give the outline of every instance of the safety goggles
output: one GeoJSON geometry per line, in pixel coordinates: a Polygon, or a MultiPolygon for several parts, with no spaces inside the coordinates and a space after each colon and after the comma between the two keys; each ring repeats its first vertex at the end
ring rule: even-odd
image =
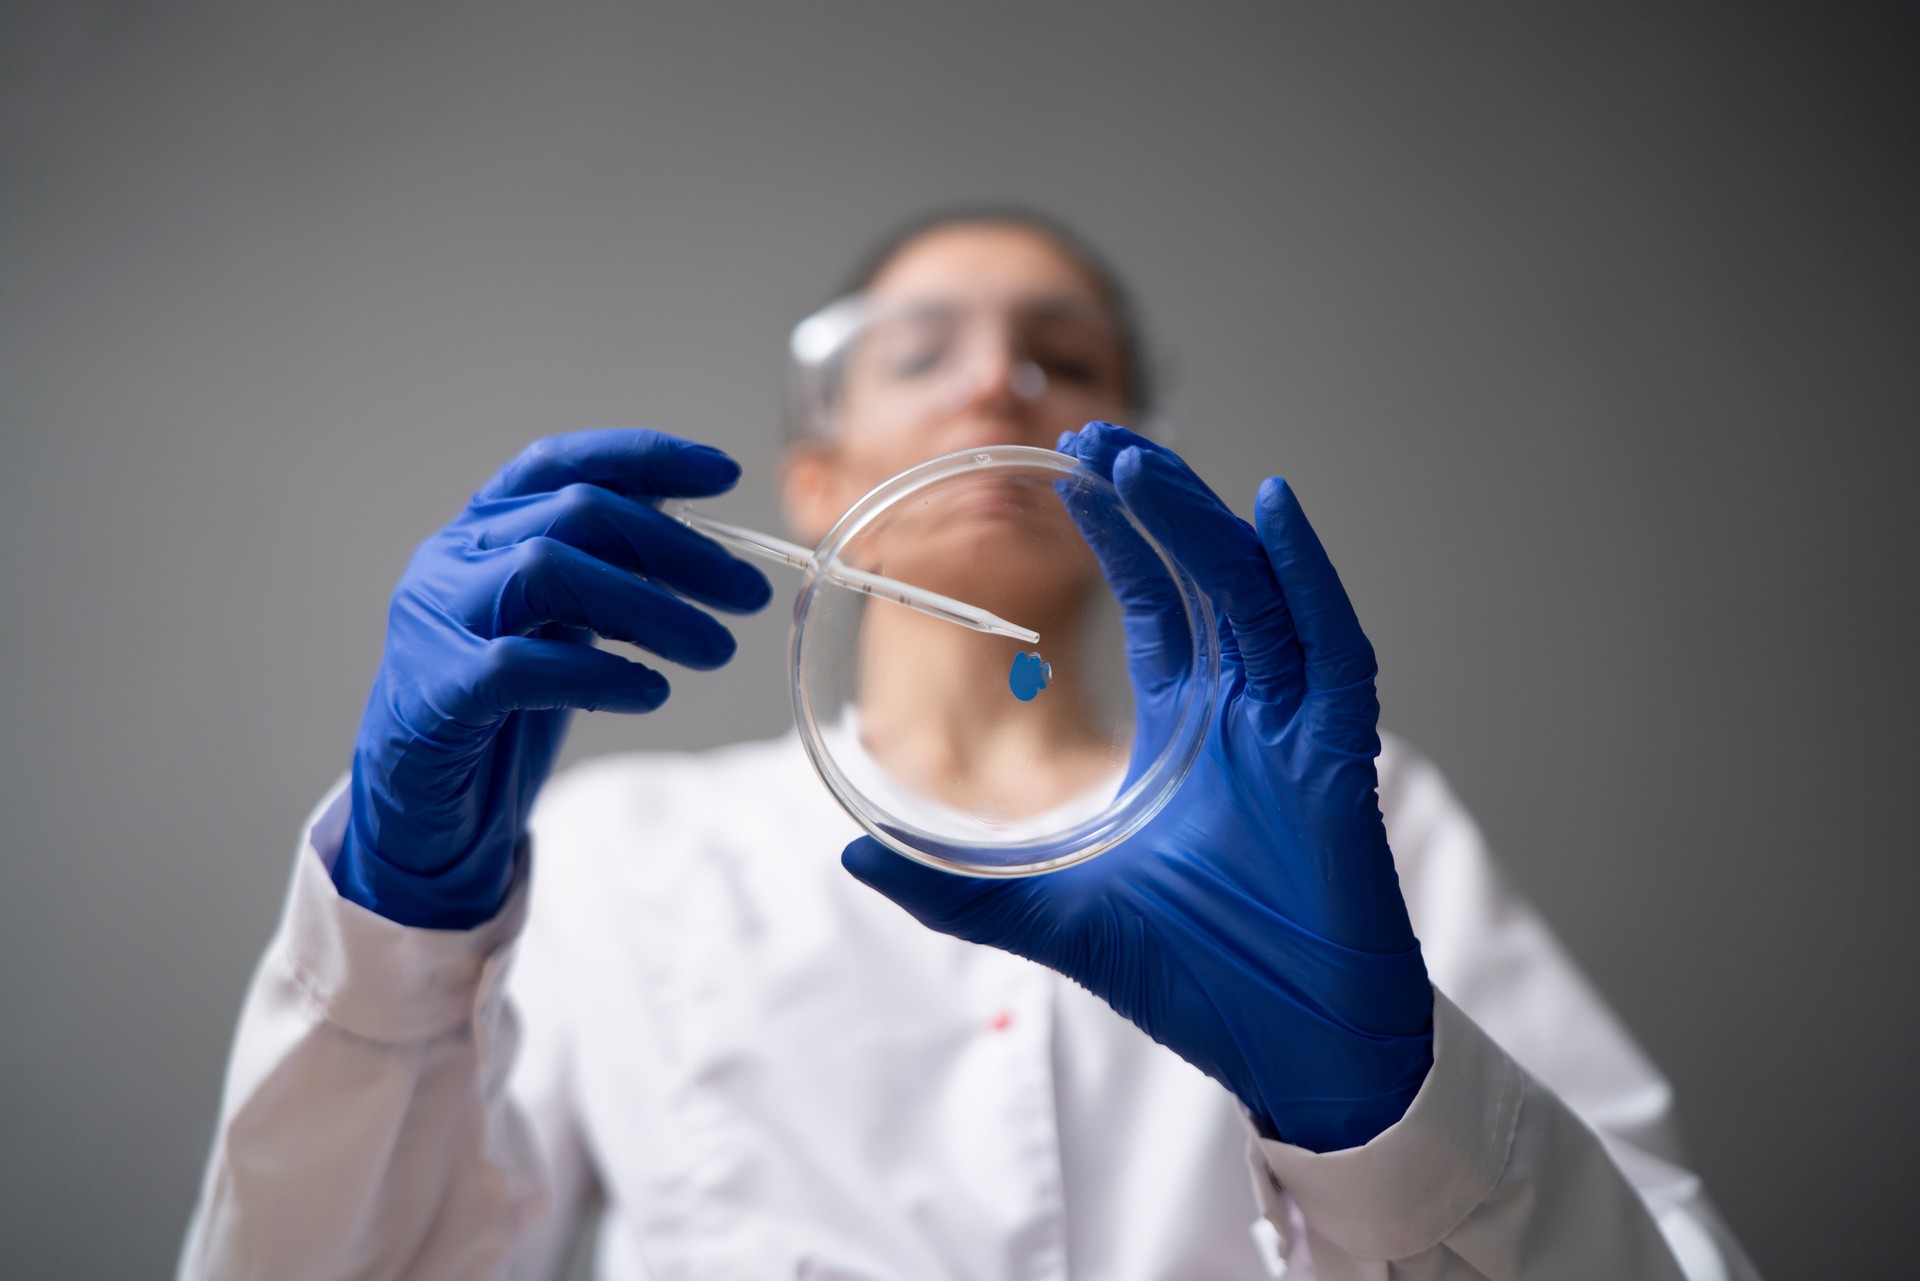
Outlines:
{"type": "Polygon", "coordinates": [[[937,422],[986,395],[1008,395],[1068,430],[1094,418],[1123,416],[1130,412],[1134,374],[1125,333],[1105,310],[1072,296],[1041,294],[1007,296],[942,294],[878,298],[855,294],[833,302],[796,325],[790,339],[794,423],[802,435],[825,440],[853,426],[863,431],[908,432],[937,422]]]}

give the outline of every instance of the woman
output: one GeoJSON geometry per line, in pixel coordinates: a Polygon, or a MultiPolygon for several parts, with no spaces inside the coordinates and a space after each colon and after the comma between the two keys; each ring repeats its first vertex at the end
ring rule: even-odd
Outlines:
{"type": "MultiPolygon", "coordinates": [[[[979,445],[1058,445],[1104,475],[1214,598],[1233,640],[1206,750],[1178,798],[1140,834],[1096,860],[1027,881],[973,881],[912,864],[858,834],[810,775],[794,737],[699,755],[638,755],[589,764],[540,793],[570,707],[650,711],[668,691],[649,667],[581,644],[589,629],[698,670],[725,663],[732,639],[704,609],[754,610],[770,596],[763,577],[661,515],[649,500],[723,491],[739,470],[717,452],[644,433],[592,433],[535,444],[417,554],[400,586],[349,782],[311,824],[284,921],[247,999],[208,1178],[181,1268],[185,1276],[552,1276],[581,1206],[605,1198],[599,1265],[605,1277],[1092,1277],[1752,1275],[1676,1155],[1665,1087],[1534,918],[1497,880],[1473,827],[1431,767],[1375,732],[1372,653],[1290,489],[1269,480],[1247,526],[1161,445],[1099,422],[1146,407],[1145,365],[1115,278],[1062,229],[1025,215],[964,215],[924,223],[886,245],[846,302],[795,331],[812,378],[781,478],[789,523],[812,540],[871,485],[923,459],[979,445]]],[[[988,793],[1041,809],[1097,786],[1109,764],[1074,736],[1071,698],[983,707],[941,683],[948,632],[901,616],[902,632],[871,645],[860,737],[875,760],[950,802],[988,793]],[[1033,736],[1061,744],[1052,769],[999,772],[1033,736]]],[[[1049,610],[1090,567],[1067,556],[970,584],[1049,610]]],[[[1180,676],[1153,661],[1151,599],[1129,614],[1136,692],[1180,676]]]]}

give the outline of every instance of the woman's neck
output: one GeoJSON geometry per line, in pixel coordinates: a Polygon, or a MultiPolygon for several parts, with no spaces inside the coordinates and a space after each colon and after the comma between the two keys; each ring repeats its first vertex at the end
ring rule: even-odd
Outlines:
{"type": "Polygon", "coordinates": [[[1104,737],[1098,731],[1081,674],[1071,659],[1080,651],[1080,608],[1025,609],[1018,621],[1041,633],[1037,646],[981,634],[880,601],[869,607],[861,638],[862,679],[859,694],[861,734],[867,752],[898,781],[928,797],[958,808],[989,806],[1011,818],[1045,811],[1093,787],[1112,771],[1104,737]],[[1026,647],[1059,660],[1044,690],[1031,701],[1017,700],[1007,683],[1014,657],[1026,647]]]}

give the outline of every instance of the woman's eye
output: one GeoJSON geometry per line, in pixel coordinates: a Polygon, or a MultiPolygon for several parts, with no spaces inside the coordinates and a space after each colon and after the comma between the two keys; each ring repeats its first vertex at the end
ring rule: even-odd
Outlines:
{"type": "Polygon", "coordinates": [[[1025,335],[1028,358],[1042,370],[1053,384],[1081,389],[1103,389],[1117,381],[1124,359],[1110,335],[1090,324],[1069,316],[1040,316],[1032,319],[1025,335]]]}
{"type": "Polygon", "coordinates": [[[1029,358],[1044,371],[1051,381],[1067,385],[1085,387],[1102,383],[1112,377],[1117,362],[1086,344],[1075,342],[1054,342],[1031,345],[1029,358]]]}
{"type": "Polygon", "coordinates": [[[1035,363],[1039,364],[1050,380],[1080,385],[1093,382],[1097,375],[1097,370],[1093,362],[1081,358],[1066,356],[1043,356],[1037,358],[1035,363]]]}
{"type": "Polygon", "coordinates": [[[896,353],[891,365],[892,372],[899,377],[918,377],[931,372],[939,366],[943,357],[944,347],[938,343],[926,342],[896,353]]]}
{"type": "Polygon", "coordinates": [[[906,317],[884,327],[876,334],[878,351],[883,357],[881,367],[891,377],[902,379],[918,378],[935,372],[949,359],[955,340],[955,326],[950,317],[929,314],[906,317]]]}

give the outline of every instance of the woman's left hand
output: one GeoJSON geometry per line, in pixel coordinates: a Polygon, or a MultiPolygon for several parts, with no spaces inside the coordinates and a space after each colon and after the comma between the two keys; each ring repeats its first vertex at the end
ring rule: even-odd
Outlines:
{"type": "MultiPolygon", "coordinates": [[[[1287,483],[1271,478],[1258,491],[1255,526],[1236,517],[1170,450],[1106,423],[1063,438],[1062,448],[1113,482],[1135,517],[1191,572],[1222,617],[1222,677],[1203,754],[1176,797],[1139,834],[1100,857],[1045,876],[1014,880],[977,879],[928,868],[863,837],[845,850],[846,868],[934,929],[1031,958],[1074,979],[1237,1095],[1269,1134],[1320,1152],[1364,1144],[1403,1115],[1430,1068],[1432,992],[1401,894],[1377,799],[1376,660],[1335,572],[1287,483]]],[[[1128,591],[1124,557],[1102,556],[1128,614],[1133,682],[1148,716],[1181,668],[1166,664],[1150,593],[1128,591]]]]}

